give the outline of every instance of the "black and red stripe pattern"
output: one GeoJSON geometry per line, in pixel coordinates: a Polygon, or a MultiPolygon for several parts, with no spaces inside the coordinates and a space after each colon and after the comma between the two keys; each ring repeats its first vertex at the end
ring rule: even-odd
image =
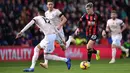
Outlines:
{"type": "Polygon", "coordinates": [[[86,34],[87,36],[92,35],[96,35],[98,30],[98,23],[99,25],[98,15],[95,13],[91,15],[86,14],[85,17],[87,18],[85,19],[86,23],[86,34]]]}

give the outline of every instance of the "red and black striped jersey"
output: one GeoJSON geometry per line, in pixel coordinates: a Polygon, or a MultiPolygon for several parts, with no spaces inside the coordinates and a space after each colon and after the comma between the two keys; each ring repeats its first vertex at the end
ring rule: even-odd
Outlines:
{"type": "Polygon", "coordinates": [[[86,32],[86,34],[87,36],[92,35],[97,35],[98,33],[98,26],[100,23],[101,20],[102,22],[101,16],[99,14],[95,13],[91,15],[88,15],[87,13],[85,14],[80,18],[80,22],[78,24],[79,28],[85,28],[86,32]],[[82,22],[85,21],[86,25],[85,23],[85,27],[80,27],[82,26],[82,22]]]}

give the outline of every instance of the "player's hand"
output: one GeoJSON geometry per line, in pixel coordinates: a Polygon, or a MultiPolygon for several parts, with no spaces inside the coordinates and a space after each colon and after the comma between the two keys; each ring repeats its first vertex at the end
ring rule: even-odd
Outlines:
{"type": "Polygon", "coordinates": [[[59,30],[63,27],[59,24],[58,26],[57,26],[58,31],[59,30]]]}
{"type": "Polygon", "coordinates": [[[16,35],[16,39],[20,37],[22,34],[22,32],[21,32],[16,35]]]}
{"type": "Polygon", "coordinates": [[[120,34],[124,31],[122,30],[118,33],[120,34]]]}
{"type": "Polygon", "coordinates": [[[78,35],[80,31],[79,28],[77,28],[74,34],[77,35],[78,35]]]}

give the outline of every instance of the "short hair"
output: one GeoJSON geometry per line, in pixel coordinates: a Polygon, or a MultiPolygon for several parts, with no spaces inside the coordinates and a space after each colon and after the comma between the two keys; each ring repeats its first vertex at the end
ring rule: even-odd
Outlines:
{"type": "Polygon", "coordinates": [[[112,10],[111,13],[117,13],[116,10],[112,10]]]}
{"type": "Polygon", "coordinates": [[[90,7],[91,9],[93,7],[93,3],[91,2],[90,2],[86,4],[85,7],[86,8],[90,7]]]}
{"type": "Polygon", "coordinates": [[[38,9],[39,13],[43,15],[45,13],[44,9],[43,9],[39,7],[38,9]]]}
{"type": "Polygon", "coordinates": [[[47,0],[47,2],[52,2],[53,4],[53,0],[47,0]]]}

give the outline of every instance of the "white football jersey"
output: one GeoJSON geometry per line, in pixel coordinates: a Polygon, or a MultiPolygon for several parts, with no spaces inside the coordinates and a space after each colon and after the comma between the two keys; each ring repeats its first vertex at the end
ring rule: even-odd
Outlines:
{"type": "Polygon", "coordinates": [[[107,27],[109,27],[111,32],[111,36],[112,35],[122,34],[120,33],[121,31],[121,26],[125,25],[124,24],[124,22],[122,20],[118,19],[112,20],[114,19],[109,19],[107,22],[107,27]]]}
{"type": "Polygon", "coordinates": [[[54,9],[50,12],[48,9],[45,13],[45,16],[52,21],[50,22],[56,26],[61,22],[60,15],[63,13],[61,12],[57,9],[54,9]]]}
{"type": "Polygon", "coordinates": [[[24,32],[25,31],[35,23],[45,35],[52,34],[56,33],[54,28],[51,24],[49,19],[43,16],[37,16],[33,18],[21,31],[22,32],[24,32]]]}

